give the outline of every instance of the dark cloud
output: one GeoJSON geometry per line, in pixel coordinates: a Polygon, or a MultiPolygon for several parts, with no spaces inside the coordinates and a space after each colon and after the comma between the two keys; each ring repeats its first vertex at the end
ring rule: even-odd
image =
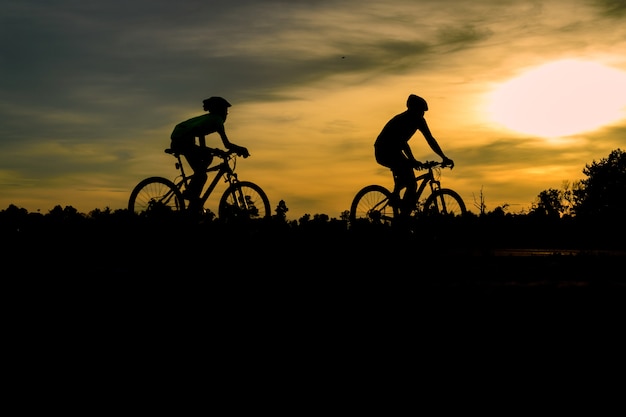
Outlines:
{"type": "Polygon", "coordinates": [[[481,28],[469,25],[464,25],[460,26],[446,26],[441,28],[438,33],[438,39],[441,45],[446,46],[450,46],[454,50],[460,50],[487,39],[492,35],[492,31],[488,28],[481,28]]]}
{"type": "Polygon", "coordinates": [[[601,15],[605,16],[610,18],[621,19],[626,17],[626,1],[622,0],[591,0],[590,3],[596,7],[601,15]]]}
{"type": "Polygon", "coordinates": [[[489,143],[478,146],[474,145],[461,148],[456,152],[461,156],[462,154],[464,159],[470,161],[474,164],[478,163],[486,165],[499,164],[507,164],[516,165],[521,163],[526,164],[530,162],[535,163],[552,161],[554,157],[551,153],[543,140],[536,138],[502,138],[496,139],[489,143]],[[545,150],[542,155],[541,149],[545,150]]]}

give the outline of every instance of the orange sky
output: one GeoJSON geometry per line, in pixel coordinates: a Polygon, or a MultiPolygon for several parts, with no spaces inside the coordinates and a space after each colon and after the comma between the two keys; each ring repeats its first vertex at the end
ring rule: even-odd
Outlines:
{"type": "MultiPolygon", "coordinates": [[[[4,2],[0,24],[2,51],[0,71],[0,210],[11,204],[45,213],[57,205],[74,207],[85,213],[97,208],[124,208],[134,185],[146,176],[175,177],[174,158],[163,153],[175,123],[202,113],[202,98],[222,94],[233,104],[226,125],[231,141],[249,148],[252,157],[238,162],[239,178],[255,182],[267,191],[272,208],[285,199],[290,219],[321,213],[336,217],[349,208],[354,193],[367,184],[393,185],[389,171],[374,162],[373,141],[387,120],[403,110],[407,95],[414,92],[427,99],[430,109],[425,115],[433,133],[456,167],[442,172],[442,184],[459,192],[473,212],[481,192],[489,211],[506,203],[512,213],[527,210],[541,191],[583,178],[583,166],[626,144],[626,5],[608,1],[546,1],[530,2],[485,0],[387,1],[331,1],[307,2],[275,1],[236,1],[220,4],[195,1],[73,2],[60,0],[49,6],[30,1],[4,2]]],[[[418,132],[410,143],[418,159],[437,159],[418,132]]],[[[209,136],[209,146],[220,146],[219,138],[209,136]]],[[[219,194],[209,199],[209,208],[216,206],[219,194]]]]}

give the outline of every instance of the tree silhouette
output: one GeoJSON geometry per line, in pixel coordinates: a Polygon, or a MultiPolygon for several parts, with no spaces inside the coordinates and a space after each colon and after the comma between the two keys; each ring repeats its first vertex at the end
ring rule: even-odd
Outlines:
{"type": "Polygon", "coordinates": [[[530,213],[534,215],[545,216],[555,218],[561,217],[559,215],[565,211],[565,205],[563,202],[563,192],[559,190],[551,188],[543,191],[538,195],[538,202],[536,206],[532,208],[530,213]]]}
{"type": "Polygon", "coordinates": [[[275,218],[281,221],[285,222],[286,220],[286,213],[289,211],[284,200],[280,200],[275,210],[276,213],[275,218]]]}
{"type": "Polygon", "coordinates": [[[594,161],[586,165],[582,172],[589,178],[581,180],[579,189],[573,189],[574,203],[574,211],[578,217],[601,217],[614,219],[626,216],[626,153],[618,148],[610,153],[608,157],[602,159],[598,162],[594,161]]]}

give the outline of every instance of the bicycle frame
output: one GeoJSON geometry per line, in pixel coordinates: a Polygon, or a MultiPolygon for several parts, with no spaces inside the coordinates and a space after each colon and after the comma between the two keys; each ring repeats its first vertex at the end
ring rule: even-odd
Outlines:
{"type": "MultiPolygon", "coordinates": [[[[435,179],[433,171],[433,166],[427,166],[428,171],[426,173],[419,175],[415,177],[415,183],[418,184],[415,197],[415,204],[417,209],[420,209],[419,205],[420,199],[425,190],[427,185],[429,185],[432,193],[441,188],[440,187],[440,181],[435,179]]],[[[379,202],[371,208],[374,211],[382,210],[392,203],[386,199],[379,202]]]]}
{"type": "Polygon", "coordinates": [[[237,154],[234,150],[223,151],[219,149],[212,149],[212,154],[222,160],[216,164],[205,169],[207,180],[210,173],[215,174],[210,181],[206,180],[196,205],[192,196],[185,196],[184,192],[198,172],[194,172],[190,175],[186,175],[181,154],[169,148],[164,151],[176,158],[175,168],[179,171],[173,180],[164,177],[154,176],[143,179],[133,189],[130,195],[128,206],[129,211],[139,214],[146,213],[173,212],[190,209],[198,214],[207,214],[212,211],[204,207],[208,199],[216,190],[218,181],[223,178],[226,188],[218,200],[217,209],[217,215],[225,221],[239,222],[252,220],[258,218],[267,218],[271,216],[271,210],[268,197],[261,187],[251,181],[240,181],[235,171],[237,159],[237,154]]]}
{"type": "MultiPolygon", "coordinates": [[[[446,215],[450,214],[454,215],[466,213],[465,205],[461,197],[454,190],[443,188],[435,170],[439,167],[448,167],[440,162],[432,161],[426,161],[421,164],[420,169],[427,171],[413,177],[416,189],[414,200],[411,204],[411,216],[424,213],[429,216],[442,214],[446,215]],[[427,192],[427,184],[430,189],[430,193],[427,192]]],[[[393,191],[381,185],[372,184],[364,187],[358,191],[351,203],[350,212],[351,221],[362,219],[375,223],[393,223],[394,218],[401,214],[399,203],[405,198],[394,187],[393,191]]]]}
{"type": "MultiPolygon", "coordinates": [[[[217,165],[207,168],[206,172],[217,172],[199,199],[203,207],[215,188],[220,178],[225,177],[225,182],[232,184],[238,181],[237,175],[230,166],[228,162],[232,158],[232,154],[224,154],[224,156],[219,156],[223,161],[217,165]]],[[[186,176],[182,162],[181,155],[177,153],[172,153],[177,159],[176,167],[180,172],[180,180],[174,182],[176,186],[181,191],[184,185],[186,187],[194,174],[186,176]]]]}
{"type": "Polygon", "coordinates": [[[419,200],[425,189],[427,184],[430,185],[431,192],[434,192],[440,188],[440,181],[435,179],[433,171],[433,167],[428,166],[428,172],[415,177],[415,181],[419,184],[416,194],[416,203],[419,203],[419,200]]]}
{"type": "MultiPolygon", "coordinates": [[[[427,166],[428,172],[422,174],[415,177],[415,183],[418,184],[415,197],[416,206],[419,210],[419,205],[420,199],[425,190],[427,185],[429,185],[432,193],[441,188],[440,187],[440,181],[435,179],[433,171],[433,166],[427,166]]],[[[382,200],[372,208],[378,210],[380,210],[391,203],[387,200],[382,200]]]]}

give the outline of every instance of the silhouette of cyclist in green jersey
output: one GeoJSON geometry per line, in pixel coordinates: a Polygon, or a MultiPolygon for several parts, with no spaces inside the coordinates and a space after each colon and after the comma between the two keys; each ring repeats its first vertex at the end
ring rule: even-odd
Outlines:
{"type": "Polygon", "coordinates": [[[203,101],[203,108],[207,113],[184,121],[176,125],[171,135],[171,149],[184,155],[194,174],[183,196],[190,200],[190,209],[199,203],[200,195],[208,177],[206,171],[213,159],[216,149],[207,147],[205,136],[214,133],[218,133],[224,146],[247,159],[249,155],[247,148],[236,145],[230,142],[224,128],[224,124],[226,120],[230,103],[222,97],[211,97],[203,101]],[[196,144],[196,138],[198,138],[198,144],[196,144]]]}

